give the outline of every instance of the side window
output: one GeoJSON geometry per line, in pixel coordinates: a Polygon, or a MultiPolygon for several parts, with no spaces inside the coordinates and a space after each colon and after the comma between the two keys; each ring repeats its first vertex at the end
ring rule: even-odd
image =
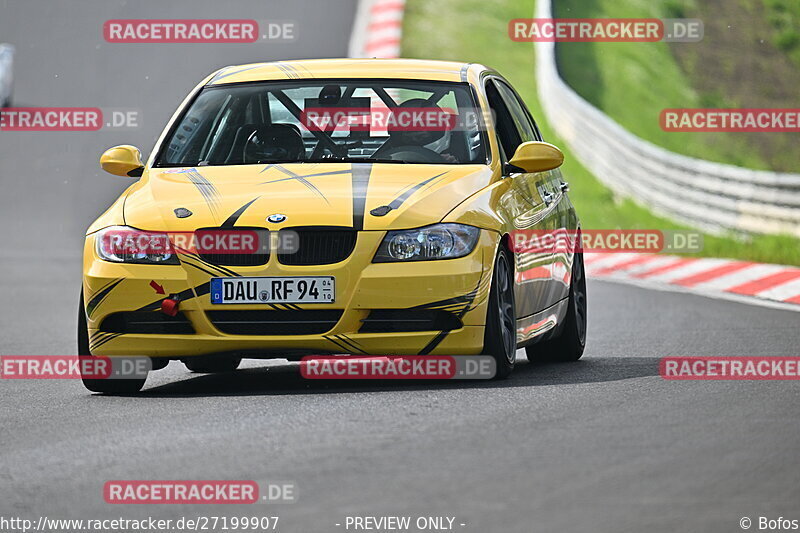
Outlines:
{"type": "Polygon", "coordinates": [[[495,125],[503,154],[506,160],[511,158],[521,142],[519,132],[518,132],[508,108],[504,102],[493,81],[489,80],[486,84],[486,93],[490,108],[494,116],[495,125]]]}
{"type": "Polygon", "coordinates": [[[542,140],[539,135],[529,113],[512,89],[503,82],[497,81],[498,90],[506,104],[513,120],[514,124],[520,135],[522,142],[537,141],[542,140]]]}

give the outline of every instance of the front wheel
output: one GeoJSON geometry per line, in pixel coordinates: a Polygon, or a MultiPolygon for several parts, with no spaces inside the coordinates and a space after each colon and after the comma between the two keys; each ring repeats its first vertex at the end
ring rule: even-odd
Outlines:
{"type": "MultiPolygon", "coordinates": [[[[134,379],[107,379],[87,378],[82,375],[82,380],[83,384],[89,391],[108,394],[132,394],[140,391],[144,385],[146,380],[146,376],[134,379]]],[[[81,291],[78,313],[77,342],[79,358],[93,357],[90,351],[89,342],[88,330],[84,304],[83,292],[81,291]]],[[[86,366],[82,364],[78,366],[83,370],[86,366]]]]}
{"type": "Polygon", "coordinates": [[[496,378],[501,379],[507,377],[514,369],[516,354],[516,324],[513,285],[513,273],[508,252],[501,247],[496,257],[488,304],[483,353],[492,356],[496,363],[496,378]]]}
{"type": "Polygon", "coordinates": [[[568,362],[580,360],[585,348],[587,324],[587,303],[585,273],[582,253],[576,253],[574,256],[567,311],[562,330],[558,337],[526,347],[526,354],[529,361],[534,362],[544,361],[551,362],[568,362]]]}

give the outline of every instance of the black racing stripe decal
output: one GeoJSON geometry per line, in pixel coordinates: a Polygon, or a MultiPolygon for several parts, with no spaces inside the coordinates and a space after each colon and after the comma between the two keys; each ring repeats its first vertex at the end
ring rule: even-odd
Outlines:
{"type": "Polygon", "coordinates": [[[275,67],[279,69],[287,78],[291,78],[292,77],[285,67],[279,63],[276,62],[274,65],[275,65],[275,67]]]}
{"type": "Polygon", "coordinates": [[[105,340],[110,338],[112,336],[110,335],[104,335],[104,336],[100,338],[95,340],[91,345],[90,343],[90,351],[93,351],[98,347],[103,344],[105,340]]]}
{"type": "Polygon", "coordinates": [[[226,268],[219,265],[214,264],[204,260],[199,255],[190,253],[184,253],[182,254],[184,257],[180,259],[185,262],[187,259],[191,259],[206,267],[208,269],[214,270],[218,272],[227,276],[234,277],[240,277],[240,275],[234,271],[226,268]]]}
{"type": "Polygon", "coordinates": [[[225,220],[221,226],[223,228],[229,228],[234,227],[235,224],[241,216],[247,209],[251,205],[260,198],[260,195],[242,206],[238,209],[225,220]]]}
{"type": "Polygon", "coordinates": [[[210,292],[210,282],[206,282],[206,283],[200,285],[194,288],[193,290],[197,298],[198,297],[211,293],[210,292]]]}
{"type": "Polygon", "coordinates": [[[468,303],[473,299],[477,292],[477,289],[466,294],[434,302],[427,303],[414,306],[408,309],[423,309],[427,310],[434,309],[439,309],[456,307],[460,307],[468,303]]]}
{"type": "Polygon", "coordinates": [[[182,262],[183,263],[196,269],[199,270],[212,277],[216,277],[220,275],[220,273],[211,271],[184,259],[182,262]]]}
{"type": "Polygon", "coordinates": [[[91,350],[95,350],[109,342],[123,335],[122,333],[117,333],[119,334],[114,334],[97,344],[92,348],[89,349],[91,350]]]}
{"type": "MultiPolygon", "coordinates": [[[[210,282],[206,282],[196,287],[187,289],[172,296],[181,301],[189,300],[193,298],[202,296],[210,293],[210,282]]],[[[136,310],[137,311],[155,311],[160,310],[162,302],[164,298],[161,298],[136,310]]]]}
{"type": "Polygon", "coordinates": [[[427,179],[411,187],[405,191],[399,196],[387,205],[376,208],[369,212],[374,216],[384,216],[392,210],[398,209],[408,198],[424,186],[441,177],[448,173],[449,171],[445,172],[427,179]]]}
{"type": "Polygon", "coordinates": [[[159,311],[161,308],[161,304],[162,300],[159,300],[141,307],[136,310],[136,311],[140,311],[144,312],[145,311],[152,312],[159,311]]]}
{"type": "Polygon", "coordinates": [[[221,196],[217,188],[196,170],[193,168],[185,171],[185,173],[190,181],[198,190],[203,197],[206,203],[209,207],[215,217],[219,219],[219,209],[221,202],[221,196]]]}
{"type": "Polygon", "coordinates": [[[301,63],[299,63],[291,66],[296,70],[301,69],[306,73],[308,77],[315,77],[312,72],[301,63]]]}
{"type": "Polygon", "coordinates": [[[98,332],[93,335],[90,335],[90,349],[98,342],[108,336],[112,334],[111,333],[105,332],[98,332]]]}
{"type": "MultiPolygon", "coordinates": [[[[330,203],[323,193],[313,184],[307,180],[305,176],[301,176],[282,166],[277,164],[269,164],[261,171],[262,173],[272,168],[274,168],[290,177],[286,179],[295,179],[312,191],[319,195],[324,201],[330,205],[330,203]]],[[[269,181],[264,183],[270,183],[269,181]]]]}
{"type": "Polygon", "coordinates": [[[357,343],[345,335],[340,334],[338,335],[334,335],[339,341],[350,347],[354,350],[363,354],[368,353],[358,346],[357,343]]]}
{"type": "Polygon", "coordinates": [[[344,351],[342,352],[350,354],[351,350],[348,346],[341,344],[340,345],[340,341],[334,339],[333,337],[329,336],[324,336],[324,338],[336,346],[340,349],[344,351]]]}
{"type": "Polygon", "coordinates": [[[121,282],[123,280],[119,279],[121,280],[112,280],[102,286],[96,291],[95,292],[93,297],[85,307],[88,307],[91,303],[95,297],[99,296],[101,292],[107,290],[105,289],[113,288],[112,286],[113,284],[121,282]]]}
{"type": "Polygon", "coordinates": [[[440,331],[419,353],[419,355],[427,355],[437,346],[441,343],[448,334],[448,331],[440,331]]]}
{"type": "Polygon", "coordinates": [[[295,77],[298,79],[302,78],[302,74],[295,65],[294,65],[290,63],[285,64],[285,65],[290,71],[294,73],[295,77]]]}
{"type": "Polygon", "coordinates": [[[120,279],[114,281],[107,285],[102,289],[95,293],[89,301],[86,306],[86,312],[88,317],[90,317],[100,304],[116,286],[120,284],[124,280],[120,279]]]}
{"type": "MultiPolygon", "coordinates": [[[[334,175],[348,174],[352,173],[350,169],[345,169],[345,170],[325,172],[305,175],[299,177],[306,178],[334,175]]],[[[263,182],[261,184],[275,183],[290,180],[297,179],[296,175],[291,177],[284,178],[263,182]]]]}
{"type": "Polygon", "coordinates": [[[192,267],[197,269],[213,277],[223,276],[225,277],[229,277],[227,273],[223,271],[218,269],[212,265],[208,265],[197,258],[184,255],[180,260],[181,264],[185,264],[192,267]]]}
{"type": "Polygon", "coordinates": [[[290,65],[279,62],[274,62],[275,66],[281,70],[288,78],[292,78],[296,79],[300,77],[290,65]]]}
{"type": "MultiPolygon", "coordinates": [[[[298,69],[299,65],[295,65],[292,63],[284,63],[284,66],[288,69],[294,73],[296,78],[299,79],[303,77],[303,75],[299,68],[298,69]]],[[[309,70],[304,68],[304,70],[308,71],[309,70]]]]}
{"type": "Polygon", "coordinates": [[[352,163],[352,187],[353,209],[353,228],[357,231],[363,230],[364,226],[364,218],[368,187],[372,168],[372,163],[360,164],[362,163],[352,163]]]}
{"type": "MultiPolygon", "coordinates": [[[[430,304],[425,304],[421,306],[412,307],[412,309],[419,308],[433,308],[444,302],[449,302],[457,300],[466,302],[455,314],[460,320],[471,308],[472,303],[482,287],[482,283],[484,278],[482,271],[475,289],[466,295],[430,304]]],[[[441,343],[448,335],[450,331],[439,331],[434,337],[419,353],[419,355],[427,355],[441,343]]],[[[481,262],[483,263],[483,253],[481,262]]]]}
{"type": "Polygon", "coordinates": [[[394,200],[388,204],[392,209],[397,209],[403,203],[413,194],[417,191],[424,186],[448,173],[450,171],[447,171],[427,179],[411,187],[406,190],[399,196],[394,200]]]}
{"type": "Polygon", "coordinates": [[[114,334],[110,334],[101,339],[93,345],[90,345],[90,352],[96,349],[110,341],[124,334],[121,333],[116,333],[114,334]]]}
{"type": "Polygon", "coordinates": [[[236,70],[227,71],[230,69],[225,69],[221,71],[210,80],[208,84],[213,83],[221,79],[250,70],[254,69],[259,68],[265,65],[264,63],[236,70]]]}

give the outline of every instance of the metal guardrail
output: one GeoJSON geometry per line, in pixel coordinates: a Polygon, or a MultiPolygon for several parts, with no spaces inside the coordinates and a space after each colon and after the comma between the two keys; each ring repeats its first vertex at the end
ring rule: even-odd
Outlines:
{"type": "MultiPolygon", "coordinates": [[[[755,233],[783,233],[800,237],[800,174],[759,171],[683,156],[661,148],[630,133],[580,96],[564,82],[557,70],[554,42],[537,42],[536,47],[536,69],[539,97],[550,125],[564,140],[574,154],[594,175],[618,194],[631,197],[663,216],[715,233],[727,231],[755,233]]],[[[551,0],[537,0],[536,18],[552,18],[551,0]]]]}

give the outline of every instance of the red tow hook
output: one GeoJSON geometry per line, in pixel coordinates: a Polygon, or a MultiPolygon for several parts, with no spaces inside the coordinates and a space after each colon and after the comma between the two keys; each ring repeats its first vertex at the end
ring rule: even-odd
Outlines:
{"type": "Polygon", "coordinates": [[[180,299],[175,295],[170,295],[170,297],[163,300],[161,304],[161,310],[164,314],[169,316],[174,317],[178,314],[178,310],[180,302],[180,299]]]}

